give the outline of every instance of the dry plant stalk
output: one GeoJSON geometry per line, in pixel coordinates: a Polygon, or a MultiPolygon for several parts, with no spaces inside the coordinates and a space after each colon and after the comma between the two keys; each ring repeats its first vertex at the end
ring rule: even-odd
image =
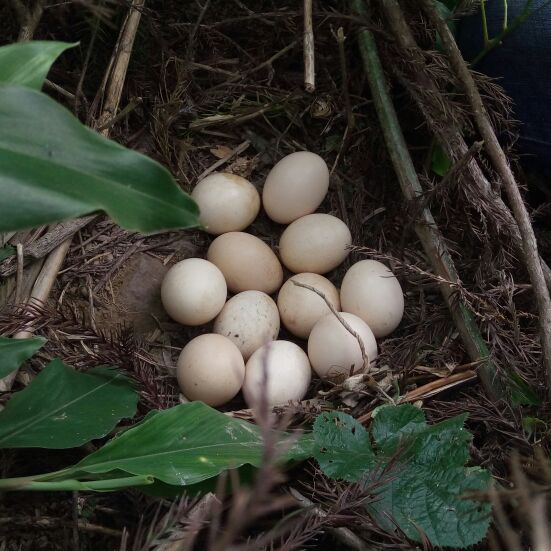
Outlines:
{"type": "Polygon", "coordinates": [[[311,93],[315,91],[315,53],[313,28],[312,5],[312,0],[304,0],[304,80],[306,93],[307,92],[311,93]]]}
{"type": "MultiPolygon", "coordinates": [[[[110,76],[110,81],[103,112],[98,121],[97,127],[104,125],[116,112],[119,105],[128,65],[145,0],[133,0],[126,19],[121,29],[117,46],[109,66],[110,76]]],[[[33,287],[28,304],[38,304],[46,302],[52,289],[58,273],[69,250],[73,236],[72,235],[49,254],[33,287]]],[[[10,391],[19,370],[15,370],[6,377],[0,380],[0,391],[10,391]]],[[[13,338],[27,338],[33,335],[33,328],[30,324],[26,331],[22,331],[16,334],[13,338]]],[[[109,128],[105,128],[101,133],[105,136],[109,136],[109,128]]]]}
{"type": "Polygon", "coordinates": [[[457,75],[471,106],[476,124],[485,144],[485,149],[502,181],[522,238],[524,256],[539,311],[539,323],[544,366],[546,375],[548,399],[551,400],[551,298],[545,280],[544,274],[539,255],[537,242],[528,212],[525,205],[517,183],[504,152],[496,136],[480,94],[471,73],[464,60],[446,21],[439,14],[431,0],[422,0],[422,6],[440,36],[443,48],[447,55],[451,66],[457,75]]]}

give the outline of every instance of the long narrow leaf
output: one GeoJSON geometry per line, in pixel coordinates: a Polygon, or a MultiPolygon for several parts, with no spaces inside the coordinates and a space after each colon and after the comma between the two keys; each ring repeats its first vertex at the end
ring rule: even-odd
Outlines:
{"type": "Polygon", "coordinates": [[[45,343],[47,340],[41,337],[36,337],[25,339],[17,339],[0,337],[0,379],[4,377],[18,368],[27,360],[33,356],[45,343]]]}
{"type": "Polygon", "coordinates": [[[104,436],[111,431],[122,418],[131,417],[135,414],[138,397],[136,392],[126,376],[110,367],[97,367],[85,373],[76,371],[66,366],[59,360],[54,360],[44,369],[28,387],[14,395],[0,414],[0,448],[18,448],[37,447],[55,449],[69,448],[81,445],[93,439],[104,436]]]}
{"type": "Polygon", "coordinates": [[[123,227],[146,233],[198,225],[198,208],[192,199],[179,188],[167,170],[147,157],[118,145],[82,125],[71,113],[44,94],[28,88],[0,84],[0,211],[0,231],[22,229],[103,210],[123,227]]]}

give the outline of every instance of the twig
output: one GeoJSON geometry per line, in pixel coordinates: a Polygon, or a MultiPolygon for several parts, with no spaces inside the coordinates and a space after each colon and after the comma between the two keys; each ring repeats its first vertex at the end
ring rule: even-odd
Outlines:
{"type": "Polygon", "coordinates": [[[113,117],[101,125],[96,129],[100,132],[110,128],[119,121],[123,119],[135,109],[143,103],[143,99],[139,97],[132,99],[128,104],[113,117]]]}
{"type": "Polygon", "coordinates": [[[204,179],[208,175],[227,162],[233,157],[242,153],[248,148],[250,144],[250,140],[246,140],[240,144],[232,150],[225,156],[217,161],[198,176],[197,181],[204,179]]]}
{"type": "MultiPolygon", "coordinates": [[[[399,3],[395,0],[381,0],[381,4],[397,44],[411,57],[411,63],[419,69],[410,73],[418,88],[426,91],[422,103],[418,94],[412,94],[413,98],[417,103],[421,112],[426,112],[429,104],[431,115],[427,117],[427,122],[438,142],[444,149],[451,160],[457,162],[468,153],[468,148],[456,122],[445,108],[446,100],[434,82],[422,69],[426,67],[426,61],[423,52],[417,44],[411,30],[404,17],[399,3]]],[[[472,158],[466,167],[470,178],[484,197],[493,207],[499,215],[498,225],[508,229],[514,246],[521,252],[523,247],[522,239],[517,223],[511,212],[498,193],[494,192],[490,183],[485,176],[476,160],[472,158]]],[[[540,258],[548,287],[551,291],[551,268],[540,258]]]]}
{"type": "Polygon", "coordinates": [[[362,338],[350,325],[334,307],[322,291],[319,290],[312,286],[291,279],[292,283],[296,286],[304,288],[313,292],[322,298],[332,313],[346,330],[357,340],[360,348],[363,362],[363,374],[367,376],[367,380],[370,386],[382,394],[387,401],[394,403],[394,401],[378,384],[373,377],[368,374],[370,362],[362,338]]]}
{"type": "Polygon", "coordinates": [[[36,0],[31,7],[26,7],[22,0],[11,0],[11,3],[21,26],[18,38],[19,42],[31,41],[42,16],[43,10],[44,8],[42,0],[36,0]]]}
{"type": "MultiPolygon", "coordinates": [[[[388,90],[373,34],[366,27],[359,32],[359,45],[371,91],[390,157],[405,198],[411,202],[422,196],[423,191],[410,155],[393,105],[388,90]]],[[[490,353],[477,325],[472,312],[464,303],[454,300],[454,290],[449,284],[441,283],[439,287],[471,360],[482,364],[479,370],[479,376],[486,392],[495,401],[503,397],[504,393],[496,367],[490,358],[490,353]]],[[[435,272],[445,280],[459,284],[460,280],[444,240],[429,209],[425,207],[421,213],[421,221],[415,223],[415,229],[435,272]]],[[[360,16],[365,16],[366,11],[362,0],[353,0],[354,9],[360,16]]]]}
{"type": "MultiPolygon", "coordinates": [[[[40,516],[34,518],[26,516],[13,516],[11,517],[4,517],[0,519],[0,526],[7,525],[14,525],[28,528],[29,524],[37,529],[57,529],[64,526],[70,526],[73,520],[66,520],[52,517],[40,516]]],[[[122,531],[110,528],[88,522],[83,520],[78,520],[78,526],[79,530],[102,534],[110,537],[121,538],[122,531]]]]}
{"type": "Polygon", "coordinates": [[[462,173],[464,169],[468,166],[472,159],[479,153],[483,146],[483,141],[478,141],[473,143],[464,155],[452,166],[439,183],[439,187],[443,188],[447,187],[450,182],[458,175],[462,173]]]}
{"type": "Polygon", "coordinates": [[[312,0],[304,0],[304,44],[303,48],[304,62],[304,81],[306,93],[307,92],[311,93],[315,91],[315,52],[312,13],[312,0]]]}
{"type": "MultiPolygon", "coordinates": [[[[345,527],[328,527],[327,530],[336,539],[343,545],[349,549],[356,551],[369,551],[373,548],[349,529],[345,527]]],[[[329,516],[327,512],[317,506],[309,499],[303,495],[297,490],[291,487],[289,491],[296,500],[300,507],[310,511],[313,515],[323,519],[329,516]]]]}
{"type": "Polygon", "coordinates": [[[450,64],[457,76],[471,105],[476,124],[485,144],[485,148],[496,171],[502,179],[507,196],[522,237],[524,257],[538,307],[541,344],[543,353],[543,363],[546,375],[548,399],[551,399],[551,298],[546,284],[538,250],[537,242],[528,212],[525,205],[517,183],[506,157],[493,129],[481,97],[472,75],[463,59],[455,40],[446,23],[434,7],[432,0],[422,0],[422,5],[427,15],[439,34],[443,48],[448,57],[450,64]]]}
{"type": "Polygon", "coordinates": [[[23,243],[17,243],[16,248],[17,256],[16,254],[17,262],[17,271],[16,286],[15,303],[19,305],[22,301],[23,272],[23,243]]]}

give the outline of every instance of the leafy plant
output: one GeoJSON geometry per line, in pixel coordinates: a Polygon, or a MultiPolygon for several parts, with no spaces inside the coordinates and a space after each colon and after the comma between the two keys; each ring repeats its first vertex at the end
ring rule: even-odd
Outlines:
{"type": "MultiPolygon", "coordinates": [[[[96,489],[94,483],[98,483],[101,490],[113,490],[135,485],[153,484],[156,480],[169,485],[182,487],[195,484],[218,475],[223,471],[245,465],[260,466],[263,456],[263,438],[260,428],[250,423],[232,418],[211,408],[200,402],[192,402],[148,415],[144,421],[111,440],[104,446],[75,465],[57,472],[29,477],[0,480],[0,490],[56,490],[79,489],[83,483],[89,489],[96,489]]],[[[312,440],[307,436],[294,443],[282,457],[282,461],[301,460],[312,455],[312,440]]],[[[279,440],[284,441],[289,436],[281,432],[279,440]]]]}
{"type": "Polygon", "coordinates": [[[71,113],[39,90],[50,66],[58,55],[71,45],[60,43],[31,43],[9,45],[0,49],[0,191],[3,199],[0,205],[0,231],[22,229],[103,210],[125,228],[146,233],[198,225],[198,208],[192,199],[181,191],[168,171],[156,162],[143,155],[125,148],[82,125],[71,113]]]}
{"type": "Polygon", "coordinates": [[[426,424],[423,412],[411,405],[384,406],[376,410],[370,436],[362,425],[346,414],[335,412],[320,414],[314,425],[315,458],[326,475],[339,479],[359,481],[368,477],[370,482],[377,482],[376,496],[366,504],[367,510],[383,528],[393,531],[397,525],[411,540],[422,542],[425,535],[434,546],[466,547],[482,540],[488,528],[490,519],[490,506],[468,498],[468,492],[487,490],[490,483],[490,474],[481,468],[464,467],[469,458],[468,445],[472,437],[463,427],[466,416],[461,416],[430,426],[426,424]]]}
{"type": "Polygon", "coordinates": [[[34,355],[45,343],[47,340],[41,337],[36,337],[25,339],[17,339],[0,337],[0,378],[3,378],[13,371],[20,367],[23,363],[34,355]]]}
{"type": "MultiPolygon", "coordinates": [[[[85,373],[76,371],[66,366],[59,360],[54,360],[23,390],[15,394],[0,413],[0,448],[22,448],[35,447],[59,449],[79,446],[93,439],[103,437],[113,429],[122,418],[133,417],[136,411],[138,396],[133,386],[125,375],[114,369],[106,366],[94,368],[85,373]]],[[[30,341],[20,341],[29,343],[28,353],[32,347],[30,341]]],[[[40,338],[39,346],[44,342],[40,338]]]]}

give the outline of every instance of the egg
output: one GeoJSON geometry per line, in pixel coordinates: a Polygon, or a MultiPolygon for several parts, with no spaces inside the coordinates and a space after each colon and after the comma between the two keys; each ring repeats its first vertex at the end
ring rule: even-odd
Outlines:
{"type": "Polygon", "coordinates": [[[297,286],[292,282],[294,281],[308,285],[323,293],[335,310],[340,311],[340,302],[338,290],[329,280],[322,276],[314,273],[302,273],[293,276],[285,282],[279,292],[277,303],[283,325],[294,335],[301,338],[307,338],[316,322],[322,317],[332,312],[322,298],[311,290],[297,286]]]}
{"type": "Polygon", "coordinates": [[[251,355],[255,351],[266,343],[277,339],[280,327],[280,321],[278,309],[275,302],[266,294],[260,291],[251,290],[240,293],[231,298],[225,305],[215,321],[213,331],[218,334],[224,335],[236,345],[246,361],[251,355]]]}
{"type": "MultiPolygon", "coordinates": [[[[341,375],[347,376],[363,370],[364,362],[357,338],[348,331],[334,314],[329,314],[320,319],[314,326],[308,339],[308,354],[312,367],[320,378],[331,378],[341,375]]],[[[353,314],[340,312],[341,316],[360,337],[363,343],[370,364],[377,358],[377,346],[375,338],[369,326],[360,318],[353,314]]]]}
{"type": "Polygon", "coordinates": [[[241,232],[230,232],[219,236],[211,244],[207,253],[207,258],[219,268],[224,275],[228,287],[232,292],[237,293],[249,290],[256,290],[271,294],[278,290],[283,280],[283,273],[282,266],[271,248],[258,238],[252,235],[241,232]]]}
{"type": "Polygon", "coordinates": [[[404,299],[402,289],[399,282],[390,269],[380,262],[373,260],[363,260],[353,265],[346,273],[343,279],[340,293],[341,307],[344,311],[352,313],[363,319],[369,326],[377,339],[387,336],[400,324],[404,311],[404,299]]]}
{"type": "Polygon", "coordinates": [[[348,247],[352,243],[350,231],[344,222],[338,218],[327,214],[317,213],[302,217],[290,224],[281,235],[279,246],[279,251],[283,264],[294,273],[309,272],[321,274],[328,272],[335,268],[345,260],[349,253],[348,247]]]}
{"type": "Polygon", "coordinates": [[[260,209],[260,195],[254,186],[246,179],[230,173],[212,173],[198,183],[190,194],[200,208],[200,221],[208,233],[216,235],[228,232],[242,230],[249,226],[257,216],[260,209]]]}
{"type": "Polygon", "coordinates": [[[211,406],[219,406],[231,400],[240,391],[245,375],[245,367],[243,357],[234,343],[224,336],[216,334],[203,334],[191,340],[182,350],[177,363],[177,379],[183,395],[190,400],[199,400],[211,406]]]}
{"type": "Polygon", "coordinates": [[[291,400],[301,400],[307,392],[311,379],[311,368],[307,355],[299,346],[291,342],[282,340],[268,343],[254,352],[246,364],[245,377],[243,388],[244,397],[250,407],[258,405],[263,394],[263,386],[265,383],[265,399],[270,406],[284,404],[291,400]]]}
{"type": "Polygon", "coordinates": [[[300,151],[288,155],[279,161],[272,169],[268,175],[263,188],[262,198],[265,211],[272,220],[281,224],[287,224],[299,218],[315,211],[322,202],[327,194],[329,183],[329,170],[324,160],[316,154],[306,151],[300,151]]]}
{"type": "Polygon", "coordinates": [[[161,287],[161,298],[164,308],[171,318],[180,323],[192,326],[200,325],[208,322],[215,318],[222,309],[226,300],[227,288],[223,273],[217,266],[207,260],[196,258],[190,258],[177,263],[169,269],[164,278],[161,287]]]}

